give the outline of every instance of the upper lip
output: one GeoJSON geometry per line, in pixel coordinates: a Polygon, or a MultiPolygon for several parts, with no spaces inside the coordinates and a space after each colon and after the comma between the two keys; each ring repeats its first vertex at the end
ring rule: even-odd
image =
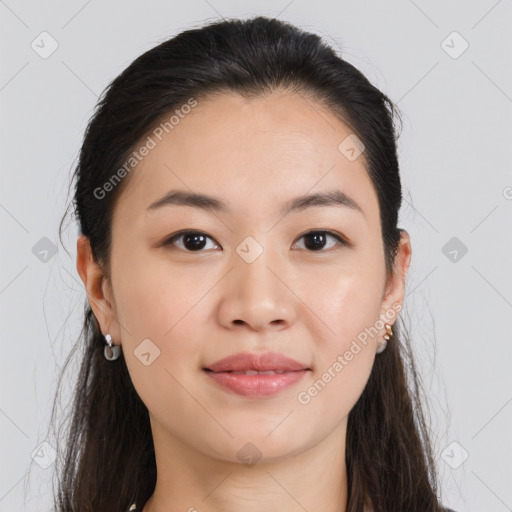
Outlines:
{"type": "Polygon", "coordinates": [[[263,371],[275,370],[273,371],[290,371],[309,370],[309,367],[295,360],[280,353],[274,352],[269,352],[257,354],[246,352],[242,352],[227,357],[220,360],[209,366],[203,369],[215,372],[242,371],[250,370],[263,371]]]}

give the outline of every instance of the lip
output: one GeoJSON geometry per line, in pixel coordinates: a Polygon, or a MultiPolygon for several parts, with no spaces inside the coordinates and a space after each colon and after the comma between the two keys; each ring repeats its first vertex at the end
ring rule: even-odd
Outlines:
{"type": "Polygon", "coordinates": [[[249,370],[264,371],[289,371],[310,370],[308,366],[278,352],[270,352],[255,354],[247,352],[241,352],[224,358],[205,368],[214,372],[245,371],[249,370]]]}
{"type": "Polygon", "coordinates": [[[269,374],[257,374],[251,375],[237,374],[233,374],[229,372],[213,372],[205,371],[206,375],[225,388],[241,396],[256,398],[266,397],[274,395],[292,386],[301,380],[308,370],[297,370],[295,371],[286,371],[281,374],[267,375],[269,374]]]}
{"type": "Polygon", "coordinates": [[[272,396],[292,386],[301,380],[307,372],[312,369],[293,359],[276,352],[269,352],[261,354],[254,354],[243,352],[221,359],[203,370],[207,376],[223,387],[239,395],[254,398],[272,396]],[[232,373],[244,371],[270,371],[281,372],[274,374],[248,374],[232,373]]]}

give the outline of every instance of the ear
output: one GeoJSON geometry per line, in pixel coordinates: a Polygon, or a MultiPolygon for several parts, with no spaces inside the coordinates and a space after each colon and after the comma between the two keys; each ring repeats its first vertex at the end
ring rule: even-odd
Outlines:
{"type": "Polygon", "coordinates": [[[77,241],[77,259],[76,264],[77,270],[84,284],[90,305],[95,317],[99,323],[101,331],[103,335],[110,333],[112,338],[112,342],[116,345],[120,345],[120,331],[115,312],[115,306],[110,282],[105,276],[104,271],[94,259],[89,239],[85,235],[80,234],[77,241]]]}
{"type": "Polygon", "coordinates": [[[388,278],[384,294],[382,300],[381,314],[384,320],[389,319],[388,323],[393,324],[398,313],[402,306],[404,301],[406,276],[410,265],[412,250],[409,233],[405,230],[401,228],[401,236],[394,263],[392,275],[388,278]],[[394,312],[395,316],[392,316],[394,312]]]}

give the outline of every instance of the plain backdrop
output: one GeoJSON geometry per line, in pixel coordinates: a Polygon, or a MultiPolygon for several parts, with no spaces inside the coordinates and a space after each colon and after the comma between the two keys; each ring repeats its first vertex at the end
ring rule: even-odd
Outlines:
{"type": "MultiPolygon", "coordinates": [[[[84,0],[34,2],[4,0],[0,2],[1,67],[0,72],[1,181],[0,186],[0,335],[2,344],[0,406],[0,512],[51,510],[52,442],[47,436],[51,406],[61,367],[81,328],[85,292],[75,266],[77,227],[69,217],[61,246],[57,228],[69,200],[68,187],[86,124],[102,89],[137,56],[180,31],[217,19],[263,15],[283,19],[322,36],[395,102],[404,113],[404,128],[398,143],[404,196],[399,225],[412,236],[413,254],[405,298],[415,349],[432,412],[432,429],[436,460],[442,479],[442,501],[459,512],[503,512],[512,510],[512,375],[511,369],[512,269],[512,192],[511,149],[512,77],[511,64],[512,4],[511,0],[459,2],[434,1],[262,0],[257,1],[209,0],[133,2],[84,0]]],[[[69,378],[62,400],[64,409],[73,380],[69,378]]]]}

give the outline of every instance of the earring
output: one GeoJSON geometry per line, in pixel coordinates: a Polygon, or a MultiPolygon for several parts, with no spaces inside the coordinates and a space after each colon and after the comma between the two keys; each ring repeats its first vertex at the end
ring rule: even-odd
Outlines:
{"type": "Polygon", "coordinates": [[[120,355],[121,351],[120,346],[117,346],[112,343],[111,335],[106,333],[105,338],[105,339],[107,343],[105,347],[104,348],[104,355],[107,360],[112,361],[117,359],[120,355]]]}
{"type": "Polygon", "coordinates": [[[391,325],[386,323],[385,325],[386,329],[386,334],[384,334],[384,341],[380,343],[376,351],[378,353],[380,353],[385,350],[388,341],[393,335],[392,327],[391,325]]]}

